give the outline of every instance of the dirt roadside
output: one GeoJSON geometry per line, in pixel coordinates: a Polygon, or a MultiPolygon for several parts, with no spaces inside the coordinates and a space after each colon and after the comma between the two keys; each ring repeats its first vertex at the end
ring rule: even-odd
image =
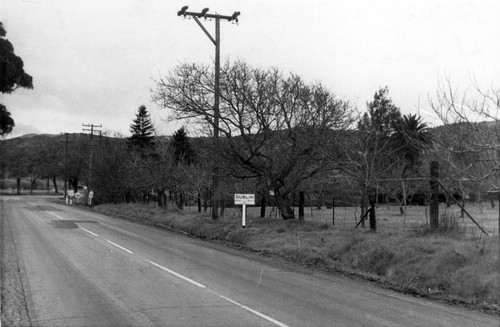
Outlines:
{"type": "Polygon", "coordinates": [[[0,200],[1,210],[2,214],[0,218],[0,283],[1,305],[0,312],[1,326],[34,326],[31,322],[25,290],[24,284],[22,278],[22,264],[19,262],[16,250],[16,243],[13,237],[8,221],[5,217],[4,210],[5,210],[3,200],[0,200]]]}

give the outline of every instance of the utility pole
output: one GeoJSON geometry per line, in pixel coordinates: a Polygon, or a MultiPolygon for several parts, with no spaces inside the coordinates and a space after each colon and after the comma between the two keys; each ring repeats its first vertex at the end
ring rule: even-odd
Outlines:
{"type": "Polygon", "coordinates": [[[68,139],[69,133],[65,132],[67,133],[62,133],[60,134],[65,135],[65,140],[61,142],[65,143],[65,171],[64,190],[64,198],[68,197],[67,196],[67,190],[68,172],[67,174],[68,168],[67,166],[68,162],[68,143],[74,143],[69,141],[68,139]]]}
{"type": "MultiPolygon", "coordinates": [[[[215,80],[214,113],[214,135],[216,146],[218,145],[219,139],[219,95],[220,91],[219,87],[220,83],[220,19],[238,22],[239,11],[235,11],[232,16],[221,15],[217,14],[208,14],[208,8],[205,8],[199,13],[187,11],[188,6],[184,6],[177,14],[179,16],[187,16],[192,17],[199,26],[215,46],[215,80]],[[200,21],[199,18],[215,18],[215,40],[200,21]]],[[[217,157],[214,161],[213,174],[212,209],[212,219],[214,220],[218,219],[218,201],[216,193],[218,188],[218,160],[217,157]]]]}
{"type": "Polygon", "coordinates": [[[430,186],[431,192],[430,215],[430,224],[432,229],[437,229],[439,226],[439,204],[438,200],[439,194],[439,165],[437,161],[430,161],[430,186]]]}
{"type": "Polygon", "coordinates": [[[92,176],[92,172],[93,152],[93,142],[92,144],[94,132],[100,132],[102,131],[97,128],[102,128],[102,125],[86,124],[82,124],[83,128],[81,129],[85,132],[90,132],[90,142],[89,144],[90,148],[89,169],[89,175],[87,185],[88,192],[92,191],[91,190],[92,176]]]}

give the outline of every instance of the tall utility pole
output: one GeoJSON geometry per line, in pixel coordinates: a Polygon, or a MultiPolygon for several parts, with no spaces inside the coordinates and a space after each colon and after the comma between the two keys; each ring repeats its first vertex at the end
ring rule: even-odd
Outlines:
{"type": "MultiPolygon", "coordinates": [[[[215,46],[215,85],[214,108],[214,135],[216,146],[218,145],[219,139],[219,97],[220,89],[219,91],[220,68],[220,19],[238,22],[239,11],[234,12],[232,16],[228,16],[216,14],[208,14],[208,8],[203,9],[200,13],[192,12],[187,12],[188,6],[184,6],[177,14],[179,16],[187,16],[192,17],[215,46]],[[200,21],[199,18],[211,18],[215,19],[215,40],[200,21]]],[[[218,201],[216,193],[218,188],[218,162],[217,158],[214,160],[213,177],[212,206],[212,219],[218,219],[218,201]]]]}
{"type": "Polygon", "coordinates": [[[67,190],[68,172],[68,165],[67,167],[68,161],[68,143],[73,143],[68,140],[69,133],[66,132],[61,134],[65,135],[65,141],[61,141],[64,143],[65,143],[65,170],[64,191],[64,196],[66,199],[67,195],[67,190]]]}
{"type": "Polygon", "coordinates": [[[100,132],[102,131],[97,128],[102,128],[102,125],[88,124],[82,124],[83,128],[81,129],[85,132],[90,132],[90,141],[89,145],[90,147],[89,168],[89,175],[87,185],[88,192],[90,192],[91,191],[92,173],[93,151],[93,142],[92,144],[94,132],[100,132]]]}

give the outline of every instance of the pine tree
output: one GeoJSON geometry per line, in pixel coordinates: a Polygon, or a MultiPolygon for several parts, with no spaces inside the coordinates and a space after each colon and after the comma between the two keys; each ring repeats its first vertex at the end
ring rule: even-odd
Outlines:
{"type": "Polygon", "coordinates": [[[176,164],[182,163],[190,165],[189,164],[193,163],[194,159],[194,152],[191,146],[189,138],[186,132],[184,127],[182,127],[172,135],[173,137],[170,145],[174,160],[176,164]]]}
{"type": "Polygon", "coordinates": [[[155,131],[148,112],[145,106],[141,105],[138,109],[136,116],[137,117],[133,120],[133,124],[130,125],[130,131],[132,136],[128,138],[128,143],[129,149],[139,150],[137,151],[143,152],[147,150],[154,150],[155,146],[155,131]]]}
{"type": "Polygon", "coordinates": [[[379,89],[375,94],[373,101],[367,103],[368,112],[365,113],[358,124],[358,129],[365,131],[373,131],[381,133],[384,136],[389,136],[394,130],[395,126],[401,118],[401,113],[399,108],[393,104],[392,99],[388,96],[389,90],[387,86],[379,89]]]}

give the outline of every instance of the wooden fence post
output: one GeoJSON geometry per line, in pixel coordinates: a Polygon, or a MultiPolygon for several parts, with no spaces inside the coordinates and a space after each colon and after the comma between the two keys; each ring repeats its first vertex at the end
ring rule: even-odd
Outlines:
{"type": "Polygon", "coordinates": [[[375,231],[376,231],[376,217],[375,206],[375,202],[373,201],[371,201],[371,207],[369,215],[369,218],[370,230],[375,231]]]}
{"type": "Polygon", "coordinates": [[[199,191],[198,191],[197,195],[197,199],[198,213],[201,213],[202,211],[201,195],[199,191]]]}
{"type": "Polygon", "coordinates": [[[430,184],[431,192],[430,215],[430,222],[431,228],[436,229],[439,227],[439,186],[438,182],[439,176],[439,165],[437,161],[432,161],[430,164],[430,184]]]}
{"type": "Polygon", "coordinates": [[[333,198],[332,201],[332,225],[335,225],[335,198],[333,198]]]}
{"type": "Polygon", "coordinates": [[[261,198],[261,204],[260,213],[260,217],[263,218],[265,217],[266,205],[266,192],[264,191],[262,191],[261,198]]]}

